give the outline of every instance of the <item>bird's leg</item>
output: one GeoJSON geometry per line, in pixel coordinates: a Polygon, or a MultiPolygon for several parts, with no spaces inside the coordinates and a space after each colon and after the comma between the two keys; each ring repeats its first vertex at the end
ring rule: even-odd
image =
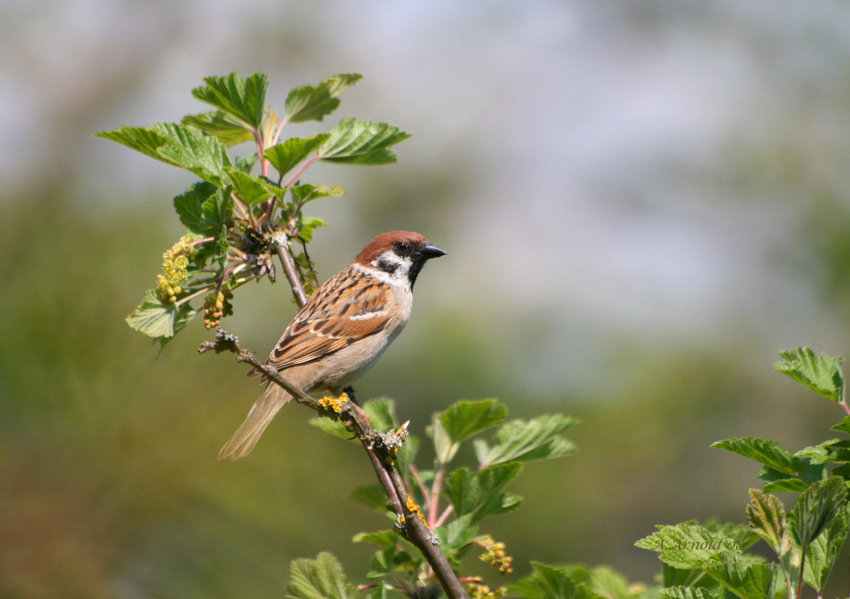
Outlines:
{"type": "Polygon", "coordinates": [[[356,399],[354,390],[352,386],[349,386],[345,388],[344,387],[343,392],[346,393],[350,401],[354,403],[355,405],[359,407],[359,403],[356,399]]]}

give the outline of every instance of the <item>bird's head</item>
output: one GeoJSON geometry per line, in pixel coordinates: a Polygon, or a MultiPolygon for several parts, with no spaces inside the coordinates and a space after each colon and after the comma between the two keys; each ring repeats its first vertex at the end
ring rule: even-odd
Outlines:
{"type": "Polygon", "coordinates": [[[390,231],[377,236],[355,258],[354,263],[383,272],[391,279],[397,281],[408,281],[411,289],[422,267],[427,260],[445,255],[447,253],[428,242],[422,234],[406,231],[390,231]]]}

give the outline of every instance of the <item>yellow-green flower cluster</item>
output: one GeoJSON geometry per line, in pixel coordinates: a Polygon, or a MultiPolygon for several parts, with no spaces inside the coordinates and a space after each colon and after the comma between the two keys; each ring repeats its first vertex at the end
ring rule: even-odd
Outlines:
{"type": "Polygon", "coordinates": [[[219,325],[222,318],[233,314],[233,310],[229,300],[233,297],[231,290],[225,289],[216,293],[212,293],[205,298],[204,309],[205,314],[204,323],[206,328],[209,329],[219,325]]]}
{"type": "Polygon", "coordinates": [[[497,566],[501,574],[509,574],[513,572],[512,565],[513,558],[505,553],[505,544],[501,542],[496,542],[488,535],[485,539],[478,542],[486,551],[480,555],[480,559],[488,563],[493,566],[497,566]]]}
{"type": "Polygon", "coordinates": [[[485,584],[480,581],[480,577],[476,577],[477,580],[473,580],[468,583],[469,599],[503,599],[506,594],[507,590],[505,587],[494,589],[485,584]]]}
{"type": "Polygon", "coordinates": [[[178,296],[182,291],[181,285],[188,279],[187,269],[191,257],[195,251],[190,245],[192,240],[187,236],[183,236],[173,247],[163,254],[163,273],[157,277],[157,289],[164,300],[172,303],[176,301],[178,296]]]}

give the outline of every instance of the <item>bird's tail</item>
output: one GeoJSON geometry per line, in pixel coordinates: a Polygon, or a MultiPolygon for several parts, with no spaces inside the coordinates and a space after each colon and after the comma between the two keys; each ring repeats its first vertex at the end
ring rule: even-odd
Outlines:
{"type": "Polygon", "coordinates": [[[263,394],[255,403],[243,423],[219,453],[218,460],[229,458],[235,460],[246,456],[251,452],[264,431],[281,407],[290,400],[291,396],[278,385],[270,383],[263,394]]]}

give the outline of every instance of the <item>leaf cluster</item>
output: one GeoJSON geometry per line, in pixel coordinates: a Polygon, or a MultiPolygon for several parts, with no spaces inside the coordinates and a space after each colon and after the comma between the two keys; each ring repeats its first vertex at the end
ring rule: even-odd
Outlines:
{"type": "MultiPolygon", "coordinates": [[[[773,599],[784,595],[791,599],[800,599],[804,585],[811,587],[820,597],[850,530],[850,508],[847,503],[850,483],[850,439],[833,439],[793,453],[770,439],[743,437],[716,442],[712,445],[761,463],[759,478],[764,484],[763,489],[751,489],[747,510],[748,526],[687,523],[658,527],[658,531],[636,543],[638,547],[658,552],[662,565],[661,595],[673,599],[720,599],[731,594],[744,599],[773,599]],[[759,539],[764,540],[777,556],[776,563],[745,551],[759,539]],[[787,513],[783,502],[773,493],[780,491],[798,494],[793,508],[787,513]]],[[[817,356],[808,347],[779,352],[784,361],[776,364],[775,369],[847,409],[844,397],[845,380],[841,367],[842,359],[823,355],[817,356]]],[[[849,415],[831,429],[850,433],[849,415]]]]}
{"type": "MultiPolygon", "coordinates": [[[[222,317],[232,313],[231,292],[247,283],[267,277],[274,283],[276,272],[273,256],[291,262],[301,284],[309,293],[319,285],[318,276],[306,250],[317,228],[330,226],[323,220],[303,214],[304,207],[315,199],[343,196],[342,187],[301,183],[300,178],[314,162],[373,165],[397,162],[392,147],[411,136],[388,124],[345,118],[329,131],[279,141],[286,124],[322,120],[339,106],[339,94],[362,79],[359,74],[341,74],[326,78],[316,86],[306,85],[289,91],[282,119],[266,102],[267,76],[259,72],[242,79],[236,72],[226,76],[204,78],[204,84],[191,93],[214,110],[184,117],[180,123],[161,123],[147,127],[125,126],[95,136],[114,141],[161,162],[187,170],[202,179],[172,199],[174,208],[188,235],[171,249],[171,260],[183,258],[189,262],[179,279],[167,281],[146,292],[140,306],[126,319],[131,327],[165,344],[203,309],[207,329],[217,325],[222,317]],[[243,143],[253,143],[254,152],[243,158],[229,156],[228,148],[243,143]],[[193,307],[191,301],[204,297],[204,308],[193,307]],[[302,246],[300,254],[291,249],[293,240],[302,246]]],[[[166,261],[163,268],[168,274],[170,263],[166,261]]]]}
{"type": "MultiPolygon", "coordinates": [[[[431,468],[417,468],[415,460],[422,441],[414,436],[408,436],[396,458],[396,463],[418,512],[433,532],[441,550],[455,568],[460,568],[465,557],[473,551],[503,574],[512,572],[511,559],[503,545],[480,531],[481,522],[487,518],[513,511],[521,505],[522,497],[508,492],[507,487],[522,471],[525,463],[533,460],[561,457],[575,453],[576,447],[562,434],[577,423],[574,419],[558,414],[541,416],[530,420],[508,419],[506,406],[493,398],[477,401],[459,401],[433,416],[427,432],[432,441],[435,459],[431,468]],[[474,445],[477,464],[455,466],[454,461],[462,444],[468,441],[474,445]]],[[[421,588],[423,579],[427,578],[427,568],[418,552],[405,536],[405,526],[388,508],[383,488],[377,484],[356,488],[349,498],[362,506],[384,513],[396,523],[393,528],[355,535],[354,542],[377,545],[367,578],[382,591],[397,590],[408,594],[421,588]]],[[[372,427],[382,432],[399,428],[392,400],[384,398],[365,402],[362,409],[370,416],[372,427]]],[[[346,439],[352,437],[342,424],[323,418],[314,418],[310,423],[328,433],[346,439]]]]}

